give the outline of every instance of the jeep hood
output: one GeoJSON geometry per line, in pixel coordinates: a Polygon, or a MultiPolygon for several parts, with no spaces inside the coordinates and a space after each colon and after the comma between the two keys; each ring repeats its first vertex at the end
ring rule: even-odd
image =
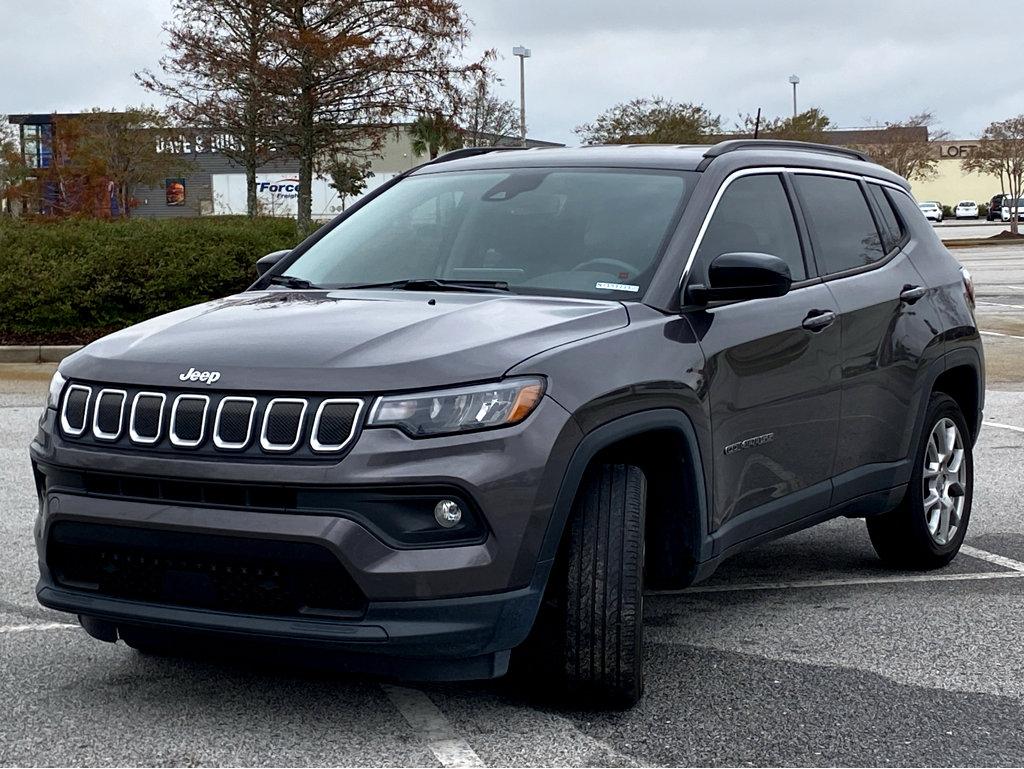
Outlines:
{"type": "MultiPolygon", "coordinates": [[[[244,293],[159,316],[96,341],[66,360],[61,368],[65,376],[96,381],[166,387],[183,386],[178,375],[191,369],[221,372],[215,389],[263,389],[355,393],[432,387],[498,378],[518,362],[551,348],[628,325],[626,308],[618,302],[532,296],[379,290],[319,291],[270,290],[244,293]]],[[[187,382],[184,387],[203,387],[203,383],[187,382]]]]}

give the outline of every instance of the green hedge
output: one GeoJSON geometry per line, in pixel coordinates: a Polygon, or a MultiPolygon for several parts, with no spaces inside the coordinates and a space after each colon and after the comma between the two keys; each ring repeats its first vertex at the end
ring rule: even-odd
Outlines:
{"type": "Polygon", "coordinates": [[[85,220],[46,222],[0,218],[0,343],[57,340],[82,341],[158,314],[239,291],[255,280],[255,260],[268,252],[294,246],[298,240],[293,219],[218,217],[198,219],[105,221],[85,220]]]}

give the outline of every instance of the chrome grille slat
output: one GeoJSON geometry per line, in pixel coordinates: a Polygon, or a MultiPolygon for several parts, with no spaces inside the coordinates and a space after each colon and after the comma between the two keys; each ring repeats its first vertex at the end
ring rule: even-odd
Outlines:
{"type": "Polygon", "coordinates": [[[146,391],[139,391],[132,400],[129,421],[129,436],[132,442],[141,445],[151,445],[156,443],[160,438],[163,422],[163,412],[166,401],[166,395],[160,392],[146,391]],[[147,432],[141,432],[138,428],[139,404],[142,399],[149,400],[160,400],[157,409],[156,426],[151,435],[147,432]]]}
{"type": "MultiPolygon", "coordinates": [[[[196,448],[202,443],[205,436],[205,429],[206,417],[211,397],[205,395],[185,393],[177,396],[172,404],[169,431],[170,442],[174,445],[181,448],[196,448]],[[181,437],[178,433],[178,423],[181,416],[182,403],[197,402],[202,403],[202,409],[198,416],[199,420],[197,435],[195,439],[181,437]]],[[[187,415],[190,420],[196,417],[193,412],[187,415]]]]}
{"type": "MultiPolygon", "coordinates": [[[[294,450],[300,443],[302,435],[302,429],[308,404],[305,399],[297,398],[280,397],[270,400],[264,412],[260,438],[260,444],[263,450],[270,452],[285,452],[294,450]],[[271,424],[274,417],[275,406],[279,407],[288,405],[299,406],[299,412],[295,420],[295,425],[292,442],[288,443],[272,440],[272,438],[281,438],[281,434],[272,436],[267,434],[272,431],[277,432],[276,426],[271,424]]],[[[288,416],[282,418],[291,421],[288,416]]],[[[286,426],[282,425],[282,429],[286,426]]]]}
{"type": "MultiPolygon", "coordinates": [[[[91,401],[92,391],[91,387],[71,383],[66,389],[62,406],[60,419],[63,432],[71,436],[81,436],[86,430],[88,423],[89,406],[91,401]],[[72,404],[72,398],[75,393],[85,393],[84,400],[81,409],[80,426],[74,427],[68,418],[68,412],[69,406],[76,409],[72,404]]],[[[76,402],[81,399],[75,397],[76,402]]]]}
{"type": "Polygon", "coordinates": [[[313,450],[319,452],[334,452],[341,451],[353,438],[364,408],[364,401],[357,399],[326,399],[320,403],[314,419],[310,437],[310,445],[313,450]],[[334,406],[355,406],[355,410],[346,431],[344,425],[338,426],[343,435],[336,435],[334,429],[328,436],[324,425],[325,411],[334,406]],[[339,437],[343,438],[339,443],[335,439],[339,437]],[[321,437],[327,439],[322,441],[321,437]]]}
{"type": "Polygon", "coordinates": [[[128,393],[124,390],[109,388],[103,388],[97,394],[95,407],[93,412],[92,429],[94,437],[106,441],[115,441],[120,437],[124,422],[124,411],[128,393]],[[117,399],[116,414],[117,412],[116,430],[109,429],[112,425],[104,423],[101,427],[101,422],[107,423],[112,415],[109,411],[111,407],[106,404],[112,398],[117,399]]]}
{"type": "Polygon", "coordinates": [[[252,436],[252,430],[256,412],[257,400],[251,397],[245,397],[227,396],[222,399],[218,405],[215,418],[213,433],[214,444],[217,448],[229,450],[240,450],[245,448],[249,443],[252,436]],[[249,405],[244,439],[240,441],[225,440],[222,436],[221,432],[223,413],[226,404],[229,404],[240,403],[249,405]]]}

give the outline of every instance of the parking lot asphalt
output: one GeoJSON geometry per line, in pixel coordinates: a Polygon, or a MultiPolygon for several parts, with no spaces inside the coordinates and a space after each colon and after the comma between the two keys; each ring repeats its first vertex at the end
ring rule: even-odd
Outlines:
{"type": "Polygon", "coordinates": [[[680,594],[648,594],[645,608],[648,691],[640,706],[618,713],[573,710],[523,684],[524,676],[480,684],[409,685],[344,675],[295,659],[242,656],[226,647],[226,657],[148,657],[88,638],[67,616],[40,608],[33,597],[36,568],[31,528],[36,506],[26,454],[49,371],[30,367],[0,369],[0,722],[0,764],[5,765],[594,765],[1024,765],[1024,524],[1020,493],[1024,480],[1024,335],[1009,333],[1024,317],[1024,248],[957,250],[978,283],[980,324],[991,334],[985,339],[989,364],[1001,372],[987,394],[986,423],[976,449],[976,489],[966,551],[944,570],[924,575],[884,570],[874,557],[862,520],[839,519],[736,556],[706,582],[680,594]]]}

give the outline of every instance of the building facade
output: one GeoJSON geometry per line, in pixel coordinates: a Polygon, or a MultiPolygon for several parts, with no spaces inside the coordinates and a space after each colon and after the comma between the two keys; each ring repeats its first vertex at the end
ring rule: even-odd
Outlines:
{"type": "Polygon", "coordinates": [[[918,200],[936,201],[954,207],[961,200],[972,200],[978,203],[988,203],[993,196],[1005,192],[1005,183],[998,175],[964,172],[960,162],[971,153],[978,144],[977,139],[937,141],[935,149],[939,159],[936,168],[936,174],[928,179],[912,181],[912,190],[918,200]]]}
{"type": "MultiPolygon", "coordinates": [[[[224,153],[225,142],[232,141],[228,136],[190,131],[182,131],[171,136],[156,139],[158,151],[169,153],[180,161],[180,169],[171,173],[156,186],[139,186],[134,189],[131,217],[159,219],[220,215],[238,215],[247,213],[246,178],[244,168],[224,153]]],[[[257,195],[262,215],[296,216],[299,162],[282,154],[261,166],[257,172],[257,195]]],[[[25,114],[9,116],[9,121],[17,126],[23,159],[29,168],[46,169],[53,163],[53,139],[61,118],[72,118],[76,115],[25,114]]],[[[371,172],[363,194],[427,159],[413,153],[413,139],[408,124],[400,124],[388,130],[380,153],[369,159],[371,172]]],[[[331,219],[350,205],[358,196],[343,198],[332,188],[326,176],[315,176],[312,187],[314,219],[331,219]]],[[[37,200],[21,200],[21,210],[35,213],[46,212],[48,190],[44,189],[37,200]]],[[[99,209],[116,215],[116,199],[101,201],[99,209]]],[[[563,146],[552,142],[527,140],[528,147],[563,146]]],[[[501,139],[501,144],[518,144],[518,139],[501,139]]]]}

